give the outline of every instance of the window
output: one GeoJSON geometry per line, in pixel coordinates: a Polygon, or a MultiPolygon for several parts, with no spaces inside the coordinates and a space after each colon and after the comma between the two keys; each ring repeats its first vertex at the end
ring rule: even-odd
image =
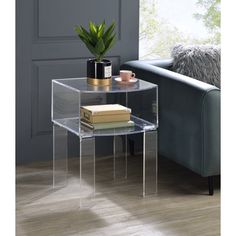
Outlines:
{"type": "Polygon", "coordinates": [[[177,1],[169,0],[140,0],[140,24],[139,47],[139,59],[145,59],[168,58],[170,57],[171,48],[178,43],[185,44],[220,44],[220,0],[175,0],[177,1]]]}

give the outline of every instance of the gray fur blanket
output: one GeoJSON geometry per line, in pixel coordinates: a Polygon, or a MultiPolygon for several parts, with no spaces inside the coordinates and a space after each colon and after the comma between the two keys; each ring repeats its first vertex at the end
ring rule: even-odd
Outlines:
{"type": "Polygon", "coordinates": [[[187,46],[177,45],[172,50],[171,55],[174,59],[173,64],[173,71],[196,79],[216,86],[216,87],[220,88],[220,60],[221,54],[220,47],[216,46],[208,45],[187,46]]]}

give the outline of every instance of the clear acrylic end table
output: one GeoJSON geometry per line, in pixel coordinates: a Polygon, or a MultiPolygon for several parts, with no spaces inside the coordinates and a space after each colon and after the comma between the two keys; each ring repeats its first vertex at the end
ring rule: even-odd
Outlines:
{"type": "Polygon", "coordinates": [[[158,113],[158,86],[154,84],[141,80],[132,85],[121,85],[117,84],[113,77],[111,86],[101,87],[92,86],[88,84],[86,78],[72,78],[52,80],[52,99],[51,114],[53,125],[53,187],[65,186],[67,181],[68,163],[68,145],[67,140],[69,131],[78,137],[79,147],[79,156],[80,196],[84,192],[88,193],[83,190],[83,179],[84,175],[89,175],[91,180],[89,191],[92,197],[95,195],[96,174],[95,161],[96,154],[95,145],[95,138],[99,136],[109,136],[113,137],[113,177],[116,178],[117,169],[124,169],[124,178],[128,177],[127,168],[127,136],[133,134],[141,133],[143,137],[142,154],[143,159],[142,168],[142,195],[152,194],[157,192],[157,178],[158,166],[157,143],[158,113]],[[131,119],[135,123],[135,127],[97,130],[95,131],[85,127],[80,122],[80,107],[84,105],[113,104],[118,104],[131,108],[132,112],[131,119]],[[121,160],[117,152],[123,149],[123,157],[121,160]],[[125,142],[118,142],[118,137],[122,136],[125,142]]]}

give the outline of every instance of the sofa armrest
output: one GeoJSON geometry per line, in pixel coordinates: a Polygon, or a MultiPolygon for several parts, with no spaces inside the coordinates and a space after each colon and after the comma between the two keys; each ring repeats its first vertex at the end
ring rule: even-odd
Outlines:
{"type": "Polygon", "coordinates": [[[220,90],[214,86],[205,83],[183,75],[140,61],[130,61],[121,66],[122,69],[129,69],[135,72],[137,77],[158,85],[159,103],[159,152],[160,154],[173,160],[203,176],[219,175],[220,145],[220,90]]]}
{"type": "Polygon", "coordinates": [[[134,65],[138,63],[152,65],[158,67],[160,67],[166,69],[171,69],[173,64],[173,59],[171,58],[169,59],[161,59],[145,60],[137,60],[126,62],[131,65],[131,64],[135,64],[134,65]]]}

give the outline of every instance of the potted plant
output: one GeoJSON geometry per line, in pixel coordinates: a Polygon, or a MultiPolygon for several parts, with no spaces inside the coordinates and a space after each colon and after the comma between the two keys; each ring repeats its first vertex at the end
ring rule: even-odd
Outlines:
{"type": "Polygon", "coordinates": [[[75,26],[75,31],[78,35],[78,36],[84,43],[90,52],[94,55],[95,59],[89,59],[87,62],[87,73],[88,83],[94,85],[111,85],[112,69],[112,64],[110,60],[104,59],[105,54],[111,49],[115,42],[115,37],[116,35],[114,31],[115,27],[115,23],[114,22],[106,29],[105,21],[102,22],[104,23],[97,25],[93,22],[89,22],[89,30],[87,31],[84,27],[80,26],[75,26]]]}

